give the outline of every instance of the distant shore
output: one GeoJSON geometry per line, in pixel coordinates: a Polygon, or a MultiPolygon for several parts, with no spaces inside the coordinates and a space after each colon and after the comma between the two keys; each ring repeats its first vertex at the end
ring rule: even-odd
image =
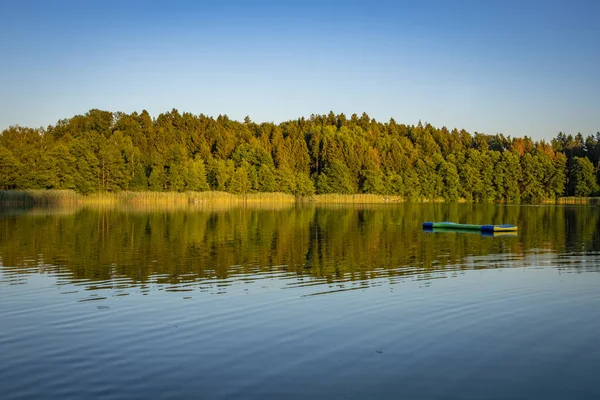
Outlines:
{"type": "MultiPolygon", "coordinates": [[[[116,205],[120,204],[159,205],[199,205],[274,204],[310,203],[319,204],[383,204],[408,202],[404,197],[389,195],[359,194],[326,194],[301,197],[283,193],[260,193],[234,194],[216,191],[194,192],[132,192],[128,191],[113,193],[98,193],[87,195],[83,195],[71,190],[0,190],[0,204],[6,206],[32,206],[80,204],[85,205],[116,205]]],[[[600,197],[563,197],[558,199],[544,201],[540,204],[600,204],[600,197]]],[[[432,200],[422,199],[414,202],[419,203],[444,203],[443,199],[432,200]]],[[[465,203],[465,199],[461,199],[457,202],[465,203]]]]}

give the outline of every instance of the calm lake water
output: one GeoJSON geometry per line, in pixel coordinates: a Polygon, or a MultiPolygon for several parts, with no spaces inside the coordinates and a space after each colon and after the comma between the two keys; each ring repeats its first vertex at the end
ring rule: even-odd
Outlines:
{"type": "Polygon", "coordinates": [[[449,399],[600,399],[598,376],[600,362],[600,206],[384,205],[382,206],[287,206],[276,209],[262,208],[146,210],[134,207],[120,209],[0,210],[0,398],[366,398],[449,399]],[[520,226],[517,236],[484,237],[478,234],[422,232],[421,222],[447,220],[468,223],[510,223],[520,226]]]}

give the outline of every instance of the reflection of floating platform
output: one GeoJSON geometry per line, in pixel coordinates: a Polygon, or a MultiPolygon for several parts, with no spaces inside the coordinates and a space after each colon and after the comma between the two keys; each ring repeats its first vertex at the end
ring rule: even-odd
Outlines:
{"type": "Polygon", "coordinates": [[[435,229],[439,228],[443,229],[460,230],[469,230],[485,232],[513,232],[517,231],[517,226],[513,225],[486,225],[464,224],[460,224],[452,222],[423,222],[423,229],[435,229]]]}
{"type": "Polygon", "coordinates": [[[496,237],[517,237],[517,231],[492,231],[486,230],[466,229],[444,228],[432,228],[424,227],[423,230],[427,232],[439,233],[450,232],[461,233],[466,234],[470,233],[471,234],[480,234],[481,236],[496,237]]]}

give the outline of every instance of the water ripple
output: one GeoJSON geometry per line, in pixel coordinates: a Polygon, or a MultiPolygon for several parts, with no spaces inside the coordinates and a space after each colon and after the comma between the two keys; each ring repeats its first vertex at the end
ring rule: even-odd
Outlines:
{"type": "MultiPolygon", "coordinates": [[[[232,266],[227,278],[211,277],[199,277],[190,273],[177,277],[177,283],[172,283],[172,276],[164,274],[152,274],[142,282],[132,280],[128,277],[115,274],[110,278],[102,280],[78,279],[67,269],[61,266],[45,264],[43,269],[30,267],[3,266],[0,281],[0,286],[31,285],[31,280],[40,275],[52,280],[55,287],[60,288],[56,293],[64,296],[76,295],[79,302],[105,300],[109,297],[137,294],[150,294],[156,291],[179,293],[201,292],[213,294],[234,294],[242,291],[247,293],[257,291],[310,289],[314,287],[320,290],[307,295],[334,293],[349,290],[364,289],[378,285],[381,279],[390,284],[398,284],[407,279],[414,281],[429,281],[447,278],[457,278],[466,270],[514,268],[524,267],[535,268],[556,268],[560,273],[569,272],[600,272],[600,253],[591,253],[557,254],[546,251],[534,251],[520,255],[514,254],[491,254],[466,257],[460,264],[448,264],[425,270],[420,265],[409,265],[390,268],[374,268],[366,274],[360,271],[321,277],[289,270],[288,265],[272,266],[267,269],[258,266],[247,268],[232,266]],[[110,292],[109,296],[99,294],[103,292],[110,292]],[[84,293],[89,293],[85,298],[79,297],[84,293]],[[336,283],[344,285],[338,287],[336,283]]],[[[30,287],[26,296],[36,298],[49,289],[45,286],[37,289],[30,287]]]]}

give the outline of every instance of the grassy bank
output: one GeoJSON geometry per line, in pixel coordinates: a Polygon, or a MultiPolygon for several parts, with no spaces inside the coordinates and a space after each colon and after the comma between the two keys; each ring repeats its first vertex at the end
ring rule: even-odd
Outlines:
{"type": "Polygon", "coordinates": [[[74,191],[66,190],[28,190],[24,191],[10,190],[0,190],[0,204],[7,206],[22,206],[43,205],[66,204],[75,204],[81,200],[84,197],[74,191]]]}
{"type": "Polygon", "coordinates": [[[0,191],[0,204],[18,206],[39,206],[79,204],[84,205],[116,205],[120,204],[145,205],[188,205],[266,203],[283,204],[295,203],[295,196],[282,193],[255,193],[243,195],[238,195],[222,192],[130,192],[108,193],[98,193],[87,195],[82,195],[70,190],[28,190],[26,191],[0,191]]]}
{"type": "MultiPolygon", "coordinates": [[[[290,204],[297,202],[317,204],[376,204],[399,203],[406,201],[402,196],[364,194],[335,194],[317,195],[300,198],[285,193],[254,193],[243,195],[212,191],[204,192],[136,192],[98,193],[87,195],[82,195],[70,190],[30,190],[22,191],[0,190],[0,204],[6,206],[41,206],[64,205],[93,205],[104,206],[129,204],[133,206],[148,207],[156,205],[165,206],[196,206],[209,205],[216,206],[221,205],[226,206],[230,205],[251,204],[277,205],[290,204]]],[[[600,204],[600,197],[564,197],[559,199],[543,202],[547,204],[600,204]]],[[[433,200],[423,200],[419,202],[444,202],[443,198],[433,200]]]]}
{"type": "Polygon", "coordinates": [[[559,204],[600,204],[600,197],[563,197],[554,201],[550,201],[550,203],[559,204]]]}
{"type": "Polygon", "coordinates": [[[292,203],[296,200],[294,196],[282,193],[255,193],[243,195],[239,195],[222,192],[217,192],[212,191],[208,192],[127,192],[96,194],[84,197],[79,201],[87,204],[94,202],[112,204],[135,204],[139,205],[160,204],[192,205],[215,204],[268,203],[292,203]]]}
{"type": "Polygon", "coordinates": [[[315,195],[301,199],[300,201],[318,204],[359,204],[382,203],[396,203],[404,201],[402,197],[398,196],[379,195],[369,194],[355,194],[351,195],[345,194],[324,194],[320,195],[315,195]]]}
{"type": "Polygon", "coordinates": [[[19,206],[41,206],[74,204],[85,205],[117,205],[126,204],[143,206],[158,205],[225,205],[248,204],[291,204],[297,202],[320,204],[346,204],[397,203],[405,201],[401,196],[395,196],[364,194],[345,195],[341,194],[313,195],[309,197],[297,198],[292,195],[281,193],[253,193],[242,195],[223,192],[136,192],[98,193],[87,195],[82,195],[70,190],[28,190],[26,191],[0,191],[0,204],[19,206]]]}

